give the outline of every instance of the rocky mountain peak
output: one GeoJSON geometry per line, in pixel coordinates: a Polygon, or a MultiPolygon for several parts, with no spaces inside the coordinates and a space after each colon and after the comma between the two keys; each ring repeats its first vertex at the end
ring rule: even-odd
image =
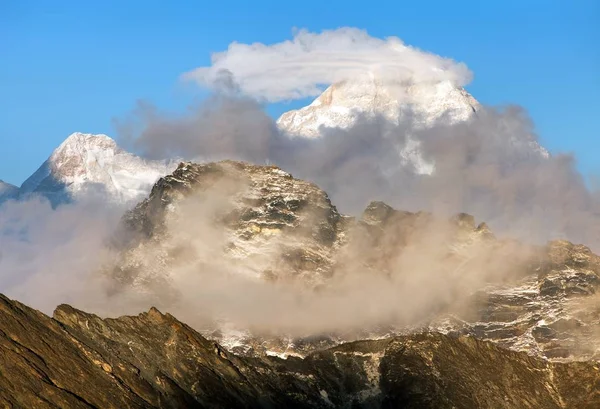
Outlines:
{"type": "Polygon", "coordinates": [[[308,282],[317,282],[330,270],[330,256],[334,248],[343,238],[343,219],[324,191],[313,184],[296,178],[275,166],[259,166],[241,162],[224,161],[206,164],[181,163],[173,173],[160,179],[154,186],[149,197],[124,216],[124,225],[136,238],[126,254],[126,262],[118,268],[121,277],[135,277],[134,282],[145,282],[148,277],[164,276],[157,266],[165,266],[164,260],[174,259],[168,255],[194,246],[194,239],[187,240],[188,235],[203,235],[196,229],[188,231],[193,224],[212,237],[212,244],[220,247],[218,251],[225,250],[228,258],[239,261],[239,269],[252,276],[273,277],[273,269],[277,270],[276,276],[282,279],[287,276],[302,277],[308,282]],[[142,244],[150,239],[154,249],[148,254],[147,244],[142,244]],[[178,234],[168,233],[175,228],[178,234]]]}
{"type": "MultiPolygon", "coordinates": [[[[405,291],[409,282],[416,292],[439,294],[417,309],[426,313],[412,316],[408,321],[367,331],[369,338],[408,331],[427,330],[466,334],[493,341],[503,346],[550,358],[589,357],[599,354],[600,346],[595,344],[593,327],[600,318],[579,308],[577,304],[591,302],[600,285],[599,258],[586,248],[566,242],[553,242],[541,247],[495,237],[487,225],[464,213],[448,219],[428,213],[397,210],[383,202],[371,202],[359,217],[346,216],[339,213],[324,191],[314,184],[296,178],[275,166],[261,166],[232,161],[200,164],[184,162],[171,174],[160,179],[154,186],[149,197],[124,216],[122,237],[128,237],[127,242],[119,244],[120,258],[106,270],[123,286],[145,292],[169,289],[179,278],[180,271],[222,270],[265,282],[295,283],[305,288],[336,292],[335,285],[346,277],[395,277],[393,281],[405,284],[397,291],[405,291]],[[567,327],[561,326],[563,321],[575,323],[567,327]]],[[[315,344],[305,340],[290,341],[295,347],[290,350],[287,342],[271,342],[261,336],[247,333],[233,343],[227,332],[212,328],[211,335],[228,346],[243,345],[237,352],[248,354],[289,351],[300,354],[345,340],[355,339],[333,337],[315,344]]],[[[170,301],[163,297],[161,307],[168,307],[170,301]]]]}

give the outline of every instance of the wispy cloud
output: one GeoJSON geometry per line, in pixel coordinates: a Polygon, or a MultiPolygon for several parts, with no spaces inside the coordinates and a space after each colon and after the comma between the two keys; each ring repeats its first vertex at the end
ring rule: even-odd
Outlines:
{"type": "Polygon", "coordinates": [[[212,66],[197,68],[183,75],[184,79],[193,80],[204,86],[211,88],[223,85],[223,78],[233,75],[241,91],[251,97],[272,102],[296,99],[319,95],[323,90],[323,86],[372,72],[396,82],[428,82],[449,81],[458,86],[466,85],[471,79],[471,73],[465,64],[405,45],[397,36],[382,39],[370,36],[365,30],[346,27],[317,33],[301,30],[294,34],[293,39],[269,45],[260,43],[247,44],[232,42],[226,51],[212,54],[212,66]]]}

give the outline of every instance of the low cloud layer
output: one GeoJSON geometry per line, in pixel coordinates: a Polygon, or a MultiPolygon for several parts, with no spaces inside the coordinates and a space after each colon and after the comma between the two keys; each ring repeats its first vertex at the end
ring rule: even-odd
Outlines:
{"type": "Polygon", "coordinates": [[[370,200],[382,200],[399,209],[432,211],[444,214],[467,212],[491,224],[495,231],[531,242],[539,242],[554,238],[566,238],[598,248],[600,244],[600,203],[576,169],[573,156],[559,154],[549,157],[538,145],[533,124],[525,111],[520,107],[484,108],[470,121],[451,123],[441,118],[433,127],[416,129],[411,122],[420,120],[417,116],[405,115],[406,120],[400,125],[393,124],[380,117],[358,117],[354,126],[348,129],[323,129],[324,137],[315,139],[292,138],[280,133],[258,103],[245,97],[219,95],[180,118],[157,115],[155,111],[146,107],[133,116],[137,131],[127,133],[126,138],[140,151],[153,157],[179,156],[192,160],[240,159],[260,164],[273,163],[299,177],[313,181],[327,191],[336,205],[344,212],[356,215],[370,200]],[[433,175],[417,175],[412,165],[401,162],[399,153],[408,143],[408,134],[412,141],[418,141],[416,148],[425,161],[436,164],[433,175]]]}
{"type": "Polygon", "coordinates": [[[49,201],[40,197],[33,197],[27,200],[6,202],[0,206],[0,292],[47,312],[51,312],[59,303],[71,303],[98,308],[106,302],[106,295],[102,290],[105,286],[97,272],[99,266],[108,261],[110,256],[105,242],[116,227],[124,208],[116,206],[111,206],[98,200],[67,204],[53,208],[49,201]]]}
{"type": "MultiPolygon", "coordinates": [[[[363,226],[348,225],[343,235],[349,239],[348,245],[328,247],[314,237],[314,228],[326,223],[322,207],[304,204],[297,215],[303,220],[301,227],[285,229],[278,233],[275,227],[250,235],[241,221],[224,226],[221,221],[252,213],[247,203],[260,191],[269,190],[271,199],[278,186],[254,186],[248,178],[263,177],[236,173],[234,167],[222,167],[225,172],[204,173],[203,188],[181,200],[172,203],[162,219],[159,213],[150,213],[150,220],[160,226],[153,237],[134,244],[113,264],[107,263],[105,271],[117,281],[107,303],[113,311],[127,311],[134,313],[144,306],[154,305],[170,312],[197,328],[213,330],[223,322],[238,329],[250,329],[257,334],[274,333],[278,335],[304,336],[332,332],[353,335],[385,325],[399,326],[418,323],[440,310],[464,300],[486,282],[496,282],[520,275],[523,259],[531,248],[489,241],[472,227],[461,230],[445,219],[416,215],[405,217],[400,213],[387,219],[380,235],[363,226]],[[309,272],[300,266],[307,257],[315,257],[313,251],[323,256],[309,272]],[[448,244],[458,245],[462,249],[450,254],[448,244]]],[[[291,200],[306,200],[293,194],[291,200]]],[[[104,313],[112,313],[105,306],[104,313]]]]}
{"type": "MultiPolygon", "coordinates": [[[[478,221],[486,221],[498,235],[538,244],[557,238],[565,238],[600,250],[600,200],[586,186],[571,156],[558,154],[550,156],[539,146],[533,122],[522,108],[512,106],[500,108],[484,107],[470,120],[458,123],[441,118],[430,128],[417,128],[411,124],[421,121],[417,114],[406,113],[403,124],[394,124],[381,117],[358,115],[354,126],[347,129],[322,129],[323,137],[314,139],[292,138],[279,132],[258,103],[244,96],[219,94],[183,117],[176,118],[136,111],[137,130],[126,136],[141,151],[156,157],[178,154],[188,159],[204,161],[231,158],[262,164],[276,164],[296,177],[313,181],[326,191],[341,212],[358,216],[371,200],[382,200],[398,209],[432,212],[442,218],[461,212],[472,213],[478,221]],[[436,165],[432,175],[418,175],[411,164],[402,163],[399,155],[409,140],[418,141],[416,147],[424,159],[436,165]]],[[[200,329],[204,327],[208,317],[218,317],[242,327],[246,325],[259,330],[301,335],[331,331],[345,332],[380,324],[417,322],[438,309],[464,299],[488,280],[508,280],[521,267],[518,261],[529,256],[527,245],[513,244],[501,250],[475,246],[469,250],[468,265],[449,263],[444,245],[449,239],[442,225],[428,227],[405,252],[390,247],[385,276],[365,272],[362,260],[350,258],[323,290],[315,294],[293,285],[261,283],[240,274],[236,266],[225,261],[201,257],[182,263],[169,270],[172,288],[180,296],[176,303],[163,305],[200,329]]],[[[225,246],[214,232],[203,234],[208,222],[171,228],[171,240],[181,240],[195,247],[191,254],[213,253],[215,246],[225,246]]],[[[180,216],[186,220],[204,220],[203,206],[190,204],[180,216]]],[[[358,254],[366,248],[359,243],[353,251],[358,254]]],[[[155,249],[148,248],[149,254],[156,254],[155,249]]]]}
{"type": "Polygon", "coordinates": [[[347,27],[317,33],[301,30],[294,34],[293,39],[269,45],[260,43],[247,44],[232,42],[226,51],[212,54],[212,66],[195,68],[182,77],[208,87],[223,86],[223,81],[233,76],[241,92],[253,98],[273,102],[297,99],[319,95],[323,90],[323,86],[349,79],[354,79],[370,72],[395,83],[412,82],[416,83],[448,81],[457,86],[465,86],[471,79],[471,73],[464,64],[406,45],[397,37],[382,39],[370,36],[365,30],[347,27]]]}

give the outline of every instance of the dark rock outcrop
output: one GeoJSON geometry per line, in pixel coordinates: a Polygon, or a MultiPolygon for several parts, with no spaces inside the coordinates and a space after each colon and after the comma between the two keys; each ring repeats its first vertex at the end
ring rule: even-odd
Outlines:
{"type": "Polygon", "coordinates": [[[326,193],[312,183],[297,179],[275,166],[258,166],[232,160],[205,164],[182,163],[172,174],[160,179],[153,188],[148,198],[125,215],[117,244],[127,249],[114,271],[117,278],[126,283],[147,283],[164,277],[164,272],[158,266],[169,266],[181,259],[178,255],[195,252],[186,240],[172,240],[174,227],[179,221],[194,220],[198,229],[188,232],[195,237],[207,236],[224,256],[240,261],[250,273],[269,279],[301,279],[308,283],[317,284],[332,272],[332,257],[335,250],[343,242],[346,220],[331,203],[326,193]]]}
{"type": "Polygon", "coordinates": [[[154,309],[136,316],[105,319],[62,305],[57,308],[52,318],[0,295],[0,406],[15,408],[316,408],[485,408],[597,408],[600,404],[600,368],[597,363],[551,363],[468,337],[453,337],[430,333],[379,340],[354,342],[311,354],[303,359],[291,357],[285,360],[273,357],[245,358],[230,353],[171,316],[154,309]]]}
{"type": "MultiPolygon", "coordinates": [[[[222,268],[260,278],[270,282],[285,281],[315,289],[327,288],[346,274],[383,276],[411,282],[420,274],[425,275],[439,296],[422,308],[422,315],[413,314],[411,322],[384,323],[384,331],[364,330],[371,338],[414,330],[427,330],[466,334],[543,357],[587,359],[600,354],[596,327],[600,324],[600,314],[588,313],[578,306],[596,298],[600,287],[600,258],[584,246],[556,240],[545,246],[534,246],[495,237],[485,223],[478,223],[472,215],[461,213],[447,220],[425,212],[400,211],[382,202],[371,202],[360,217],[355,218],[341,215],[323,190],[311,183],[300,180],[274,166],[259,166],[233,161],[202,164],[181,163],[174,173],[158,180],[149,197],[125,215],[119,243],[120,258],[109,270],[116,282],[114,292],[130,286],[152,294],[157,288],[162,292],[153,303],[163,309],[179,298],[175,293],[166,295],[169,288],[169,273],[182,265],[197,272],[222,268]],[[559,322],[578,323],[566,327],[559,322]]],[[[290,343],[253,334],[235,352],[260,355],[268,351],[281,353],[290,343]]],[[[302,355],[356,337],[337,339],[293,339],[294,352],[302,355]]],[[[219,328],[212,328],[215,339],[225,341],[219,335],[219,328]]]]}

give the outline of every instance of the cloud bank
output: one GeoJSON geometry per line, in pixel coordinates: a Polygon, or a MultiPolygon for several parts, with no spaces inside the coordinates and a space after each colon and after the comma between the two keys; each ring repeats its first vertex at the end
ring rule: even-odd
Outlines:
{"type": "MultiPolygon", "coordinates": [[[[310,247],[314,240],[310,229],[304,232],[284,233],[268,241],[268,235],[253,241],[261,250],[241,260],[223,253],[230,243],[233,234],[220,222],[225,216],[236,211],[231,202],[248,186],[233,175],[229,175],[178,202],[166,215],[158,236],[131,247],[118,264],[126,268],[117,270],[121,280],[134,282],[148,297],[147,302],[171,312],[195,327],[215,331],[215,320],[222,320],[239,329],[253,329],[258,335],[270,332],[280,335],[305,336],[318,333],[367,331],[377,326],[411,324],[426,318],[433,312],[465,299],[486,282],[501,280],[521,273],[522,262],[530,249],[524,246],[501,246],[482,240],[466,241],[454,224],[445,220],[414,215],[406,219],[393,217],[387,221],[380,235],[369,233],[369,228],[355,226],[346,232],[350,244],[331,255],[336,261],[332,274],[317,280],[318,290],[314,291],[312,279],[319,275],[315,270],[306,275],[288,270],[282,258],[291,248],[310,247]],[[463,240],[464,247],[459,254],[449,257],[448,243],[456,243],[463,240]],[[270,270],[269,279],[256,277],[255,272],[270,270]]],[[[129,305],[130,297],[127,286],[122,284],[108,305],[129,305]]],[[[311,225],[310,216],[303,213],[303,227],[311,225]]]]}
{"type": "Polygon", "coordinates": [[[301,30],[294,34],[293,39],[269,45],[260,43],[246,44],[232,42],[226,51],[212,54],[212,66],[197,68],[183,75],[184,79],[192,80],[211,89],[222,85],[232,75],[241,92],[253,98],[274,102],[317,96],[323,91],[323,86],[364,75],[371,72],[382,78],[399,83],[408,82],[433,82],[448,81],[457,86],[463,86],[470,82],[472,74],[464,64],[406,45],[397,37],[382,39],[370,36],[365,30],[347,27],[334,30],[328,30],[317,33],[301,30]]]}
{"type": "Polygon", "coordinates": [[[106,302],[106,295],[102,289],[105,285],[103,277],[97,274],[98,268],[110,258],[110,252],[105,244],[118,223],[125,208],[98,201],[98,195],[93,195],[93,200],[83,200],[77,203],[65,204],[54,208],[48,200],[42,197],[32,197],[26,200],[6,202],[0,206],[0,292],[49,313],[60,303],[71,303],[89,306],[94,309],[102,307],[106,302]]]}
{"type": "Polygon", "coordinates": [[[484,108],[470,121],[452,123],[442,118],[429,128],[416,130],[412,123],[419,120],[418,114],[406,115],[400,126],[380,117],[359,116],[353,127],[346,129],[325,129],[323,138],[290,138],[280,132],[256,101],[242,96],[229,96],[218,94],[180,118],[157,114],[155,109],[147,107],[138,109],[132,117],[138,125],[134,132],[130,126],[125,134],[139,151],[156,158],[178,156],[191,160],[238,159],[260,164],[269,163],[278,165],[295,176],[315,182],[326,191],[341,211],[356,215],[372,200],[382,200],[398,209],[413,210],[427,210],[442,214],[468,212],[489,223],[495,231],[531,242],[540,242],[555,238],[565,238],[600,249],[600,203],[576,169],[573,156],[559,154],[550,157],[540,154],[533,123],[524,110],[518,107],[484,108]],[[433,175],[417,175],[412,165],[400,162],[399,153],[406,146],[409,133],[411,139],[420,141],[419,149],[423,158],[437,167],[433,175]]]}

